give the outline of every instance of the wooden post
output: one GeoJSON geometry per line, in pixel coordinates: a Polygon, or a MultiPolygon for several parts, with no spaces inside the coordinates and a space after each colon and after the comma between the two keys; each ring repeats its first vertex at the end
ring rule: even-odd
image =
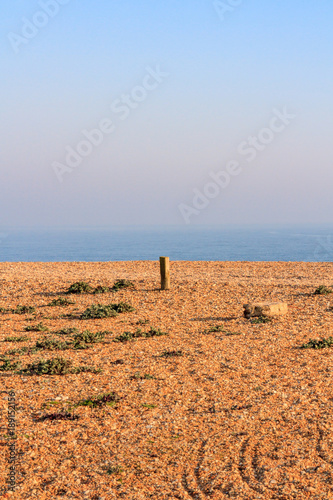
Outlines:
{"type": "Polygon", "coordinates": [[[170,278],[169,261],[169,257],[160,257],[160,263],[161,283],[161,290],[168,290],[170,287],[170,278]]]}

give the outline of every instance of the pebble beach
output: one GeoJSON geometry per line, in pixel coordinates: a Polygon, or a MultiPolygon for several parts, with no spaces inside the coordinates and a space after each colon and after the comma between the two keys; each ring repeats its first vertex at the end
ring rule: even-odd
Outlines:
{"type": "Polygon", "coordinates": [[[0,498],[48,500],[52,498],[101,500],[115,499],[140,500],[301,499],[333,499],[333,431],[332,348],[300,348],[312,339],[318,340],[333,336],[333,294],[315,295],[314,291],[321,285],[333,287],[333,265],[329,263],[279,262],[193,262],[179,261],[170,263],[171,286],[169,290],[160,290],[159,261],[133,261],[129,262],[0,263],[0,354],[4,364],[20,363],[20,368],[0,370],[1,390],[0,407],[1,413],[0,498]],[[36,343],[52,339],[65,342],[72,336],[58,333],[67,330],[103,332],[102,340],[77,349],[34,349],[36,343]],[[244,318],[243,304],[253,302],[287,302],[288,313],[262,323],[244,318]],[[29,366],[58,357],[71,361],[73,367],[86,367],[92,369],[63,374],[29,373],[29,366]],[[106,318],[84,319],[81,314],[94,304],[107,304],[129,303],[133,310],[106,318]],[[135,286],[102,293],[65,294],[72,283],[85,282],[94,287],[111,287],[119,279],[130,280],[135,286]],[[66,306],[50,306],[51,301],[64,296],[72,303],[66,306]],[[15,436],[8,431],[8,407],[15,410],[12,419],[15,436]],[[18,306],[34,307],[33,311],[22,314],[14,313],[18,306]],[[152,329],[161,335],[144,336],[152,329]],[[108,401],[101,399],[105,394],[114,395],[108,401]],[[13,353],[23,347],[32,348],[13,353]]]}

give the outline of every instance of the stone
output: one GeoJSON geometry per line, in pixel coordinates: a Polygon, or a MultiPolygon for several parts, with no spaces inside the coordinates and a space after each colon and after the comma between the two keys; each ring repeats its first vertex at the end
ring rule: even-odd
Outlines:
{"type": "Polygon", "coordinates": [[[286,314],[288,310],[288,305],[284,302],[268,302],[266,303],[249,303],[243,305],[244,309],[244,317],[248,319],[252,317],[261,317],[259,316],[268,317],[272,317],[286,314]]]}

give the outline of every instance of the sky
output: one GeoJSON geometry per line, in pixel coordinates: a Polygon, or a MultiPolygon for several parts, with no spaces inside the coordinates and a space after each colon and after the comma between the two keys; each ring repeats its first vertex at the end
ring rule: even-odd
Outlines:
{"type": "Polygon", "coordinates": [[[62,227],[71,226],[237,224],[324,224],[333,222],[333,108],[332,91],[333,3],[329,0],[220,0],[164,0],[112,0],[2,0],[0,7],[1,120],[0,125],[0,227],[62,227]]]}

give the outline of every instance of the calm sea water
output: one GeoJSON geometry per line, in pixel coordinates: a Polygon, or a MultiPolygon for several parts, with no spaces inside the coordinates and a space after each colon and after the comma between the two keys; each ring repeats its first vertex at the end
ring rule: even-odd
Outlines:
{"type": "Polygon", "coordinates": [[[137,227],[126,226],[108,229],[78,228],[62,230],[12,230],[0,229],[0,262],[105,261],[158,260],[160,255],[169,256],[171,260],[208,261],[294,261],[327,262],[333,261],[333,226],[253,227],[203,227],[199,226],[137,227]]]}

